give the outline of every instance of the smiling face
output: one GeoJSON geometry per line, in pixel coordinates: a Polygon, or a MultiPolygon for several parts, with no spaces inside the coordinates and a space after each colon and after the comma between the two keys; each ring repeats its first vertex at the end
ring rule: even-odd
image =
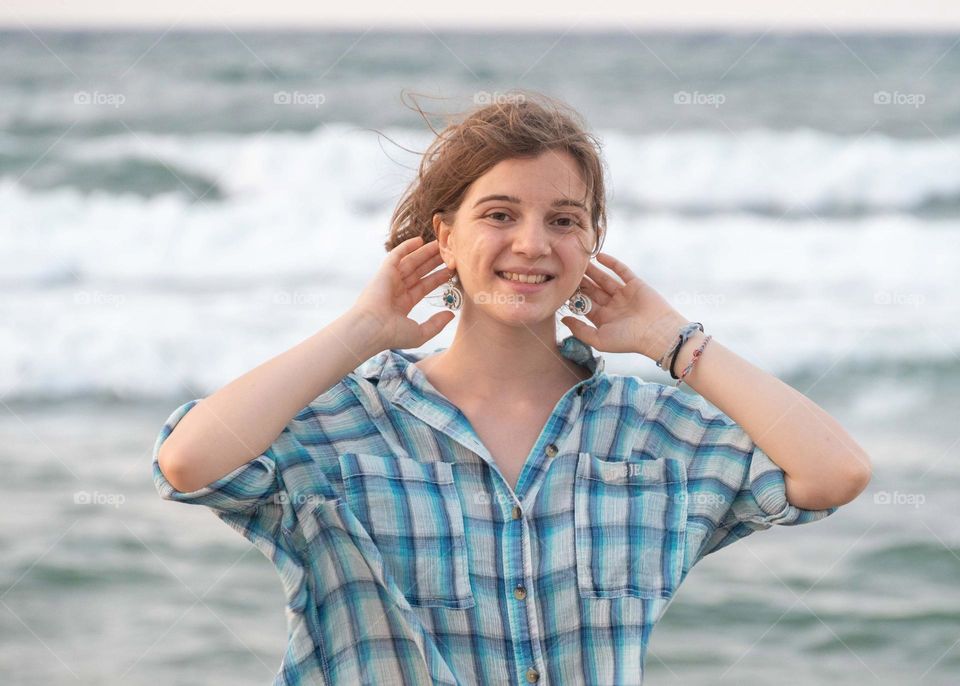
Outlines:
{"type": "Polygon", "coordinates": [[[465,308],[478,308],[503,321],[531,323],[554,317],[556,310],[578,289],[597,238],[592,223],[587,190],[574,159],[568,152],[548,151],[534,158],[516,158],[501,161],[472,183],[457,211],[452,226],[442,222],[439,214],[434,215],[434,229],[443,259],[448,266],[456,270],[464,292],[465,308]],[[550,278],[541,284],[523,283],[503,278],[503,271],[547,274],[550,278]]]}

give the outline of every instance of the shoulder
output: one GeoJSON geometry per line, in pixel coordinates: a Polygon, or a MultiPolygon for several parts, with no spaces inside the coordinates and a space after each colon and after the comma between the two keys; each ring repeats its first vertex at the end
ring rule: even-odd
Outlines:
{"type": "Polygon", "coordinates": [[[635,409],[645,417],[656,413],[666,400],[670,398],[675,389],[662,383],[647,381],[638,376],[633,375],[607,374],[606,377],[609,383],[608,397],[619,403],[627,405],[635,409]]]}
{"type": "Polygon", "coordinates": [[[676,386],[644,381],[638,377],[628,377],[632,396],[647,408],[649,413],[668,419],[672,417],[698,421],[702,423],[734,424],[732,420],[718,408],[698,393],[684,390],[676,386]]]}
{"type": "Polygon", "coordinates": [[[699,394],[661,383],[646,381],[637,376],[611,375],[612,385],[610,394],[622,408],[621,417],[625,411],[640,428],[642,433],[659,436],[661,440],[684,443],[698,443],[706,439],[716,439],[723,442],[733,441],[739,428],[733,420],[699,394]]]}
{"type": "Polygon", "coordinates": [[[365,405],[361,398],[365,396],[373,397],[377,395],[376,385],[369,380],[359,375],[355,372],[352,372],[315,398],[294,417],[293,422],[315,422],[322,421],[347,414],[366,413],[365,405]]]}

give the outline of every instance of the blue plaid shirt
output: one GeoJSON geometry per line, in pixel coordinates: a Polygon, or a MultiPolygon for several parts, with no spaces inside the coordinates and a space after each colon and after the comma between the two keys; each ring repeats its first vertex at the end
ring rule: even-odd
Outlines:
{"type": "Polygon", "coordinates": [[[174,490],[155,460],[162,442],[198,399],[185,403],[170,416],[155,443],[152,477],[162,499],[205,505],[262,551],[278,569],[286,597],[288,644],[274,684],[641,684],[650,633],[691,568],[705,555],[774,524],[793,525],[820,520],[836,510],[807,511],[786,502],[783,473],[731,419],[698,395],[636,377],[604,373],[604,360],[572,335],[559,344],[560,353],[593,371],[560,399],[536,442],[513,491],[465,417],[412,363],[427,354],[390,349],[375,355],[298,413],[263,454],[193,493],[174,490]]]}

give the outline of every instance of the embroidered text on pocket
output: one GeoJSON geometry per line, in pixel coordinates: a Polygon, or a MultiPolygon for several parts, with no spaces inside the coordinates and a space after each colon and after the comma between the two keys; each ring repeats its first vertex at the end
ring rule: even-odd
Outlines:
{"type": "Polygon", "coordinates": [[[682,462],[667,458],[653,460],[631,457],[624,461],[606,461],[592,454],[580,452],[578,459],[574,490],[575,540],[579,591],[582,597],[605,598],[632,596],[644,598],[670,598],[679,584],[682,570],[687,505],[686,498],[686,478],[682,462]]]}

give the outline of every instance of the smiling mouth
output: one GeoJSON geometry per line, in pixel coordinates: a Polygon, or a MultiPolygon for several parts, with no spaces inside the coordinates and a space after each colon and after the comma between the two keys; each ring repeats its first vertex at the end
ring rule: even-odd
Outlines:
{"type": "Polygon", "coordinates": [[[509,272],[495,272],[499,278],[514,283],[520,283],[534,285],[538,285],[553,280],[555,277],[547,275],[528,275],[510,274],[509,272]]]}

